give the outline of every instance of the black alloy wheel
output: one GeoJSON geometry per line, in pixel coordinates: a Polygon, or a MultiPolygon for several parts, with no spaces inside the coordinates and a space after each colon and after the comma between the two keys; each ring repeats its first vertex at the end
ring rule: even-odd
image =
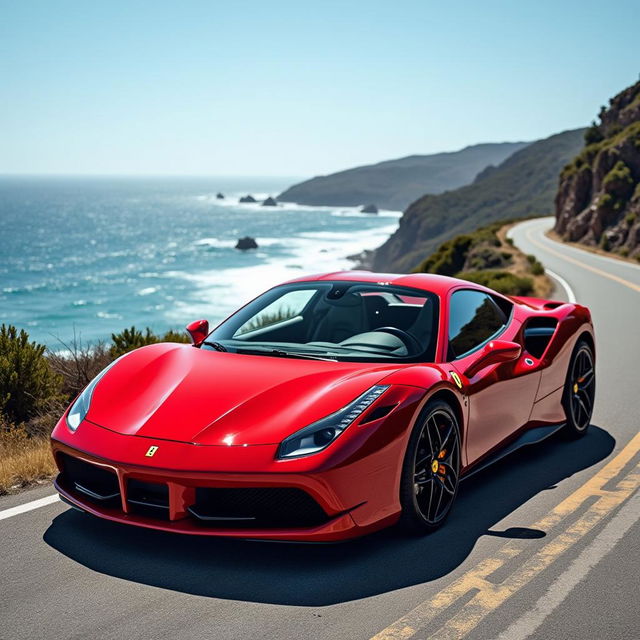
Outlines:
{"type": "Polygon", "coordinates": [[[575,348],[569,367],[565,387],[563,402],[567,419],[567,426],[565,430],[570,436],[579,437],[585,434],[592,418],[595,395],[595,365],[593,353],[589,345],[581,340],[575,348]]]}
{"type": "Polygon", "coordinates": [[[457,495],[460,470],[460,438],[458,421],[454,412],[446,402],[437,400],[427,404],[411,435],[404,463],[401,487],[401,502],[403,510],[400,524],[412,533],[427,533],[436,529],[444,522],[449,513],[457,495]]]}

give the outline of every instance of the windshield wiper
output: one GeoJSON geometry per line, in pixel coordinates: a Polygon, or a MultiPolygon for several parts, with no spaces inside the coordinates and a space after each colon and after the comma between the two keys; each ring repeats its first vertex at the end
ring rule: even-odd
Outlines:
{"type": "Polygon", "coordinates": [[[225,346],[218,342],[214,341],[204,341],[202,344],[209,346],[210,346],[217,351],[222,352],[228,352],[228,350],[225,346]]]}
{"type": "Polygon", "coordinates": [[[298,352],[292,352],[279,349],[262,348],[258,347],[244,348],[241,347],[236,349],[236,353],[253,354],[261,354],[279,357],[284,357],[315,360],[337,362],[335,358],[321,356],[298,352]]]}

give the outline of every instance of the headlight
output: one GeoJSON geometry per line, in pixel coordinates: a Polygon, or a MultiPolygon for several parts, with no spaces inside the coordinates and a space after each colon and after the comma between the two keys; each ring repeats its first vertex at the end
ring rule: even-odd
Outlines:
{"type": "Polygon", "coordinates": [[[390,385],[375,385],[342,409],[333,414],[314,423],[304,428],[285,439],[280,445],[278,452],[278,458],[288,458],[309,455],[323,450],[332,442],[378,398],[388,389],[390,385]]]}
{"type": "Polygon", "coordinates": [[[99,381],[106,373],[119,359],[119,358],[111,363],[96,376],[84,389],[72,405],[67,414],[66,419],[67,425],[71,431],[75,432],[82,421],[88,412],[93,392],[99,381]]]}

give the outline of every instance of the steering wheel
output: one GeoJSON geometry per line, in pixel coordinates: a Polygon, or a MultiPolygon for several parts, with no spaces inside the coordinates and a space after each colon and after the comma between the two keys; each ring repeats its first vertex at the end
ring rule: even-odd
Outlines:
{"type": "Polygon", "coordinates": [[[386,326],[373,329],[373,331],[388,333],[398,338],[406,348],[409,355],[416,355],[423,351],[423,347],[415,337],[409,333],[396,327],[386,326]]]}

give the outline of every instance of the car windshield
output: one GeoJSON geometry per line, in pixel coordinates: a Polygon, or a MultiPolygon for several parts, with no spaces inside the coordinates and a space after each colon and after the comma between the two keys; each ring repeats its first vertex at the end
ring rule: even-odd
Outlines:
{"type": "Polygon", "coordinates": [[[268,291],[237,312],[213,331],[203,345],[205,349],[286,357],[331,359],[353,361],[386,361],[390,360],[430,362],[434,359],[439,320],[438,297],[430,292],[382,283],[342,282],[304,282],[278,286],[268,291]]]}

